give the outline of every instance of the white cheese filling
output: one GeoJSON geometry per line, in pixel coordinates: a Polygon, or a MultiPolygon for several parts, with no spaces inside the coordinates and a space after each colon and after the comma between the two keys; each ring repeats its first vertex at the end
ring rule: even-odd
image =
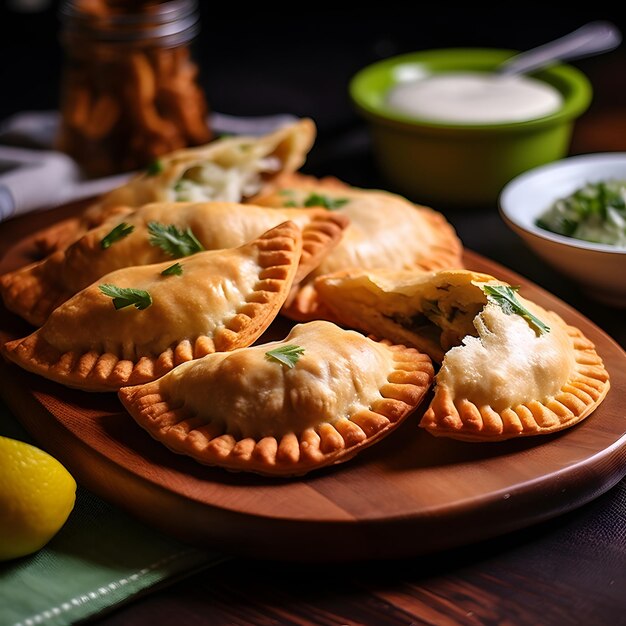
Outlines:
{"type": "Polygon", "coordinates": [[[541,401],[555,395],[568,380],[575,365],[574,349],[564,327],[552,323],[550,332],[538,335],[520,315],[507,315],[496,304],[488,304],[473,322],[479,337],[466,336],[463,340],[463,344],[448,351],[436,379],[438,385],[444,385],[453,391],[455,398],[466,398],[478,406],[489,405],[497,411],[533,400],[541,401]]]}

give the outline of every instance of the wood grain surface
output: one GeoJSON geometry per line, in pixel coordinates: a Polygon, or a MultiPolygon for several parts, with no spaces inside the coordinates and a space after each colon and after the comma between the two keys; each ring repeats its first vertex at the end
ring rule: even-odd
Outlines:
{"type": "MultiPolygon", "coordinates": [[[[58,457],[85,487],[145,521],[182,539],[232,553],[264,558],[301,560],[353,560],[416,555],[448,548],[505,533],[558,515],[592,500],[616,484],[626,472],[626,424],[620,400],[626,391],[626,354],[604,332],[555,297],[508,270],[476,254],[467,251],[466,266],[521,286],[521,294],[556,312],[593,340],[611,375],[612,388],[603,404],[580,425],[555,435],[499,443],[475,444],[435,438],[418,429],[419,411],[389,437],[346,464],[313,473],[302,479],[270,479],[201,466],[164,448],[137,426],[122,408],[114,394],[91,394],[68,389],[37,377],[5,362],[1,364],[0,394],[42,447],[58,457]]],[[[34,253],[32,231],[82,207],[78,204],[62,210],[10,222],[0,235],[0,274],[29,261],[34,253]]],[[[27,334],[29,327],[3,309],[0,335],[5,339],[27,334]]],[[[280,319],[267,331],[272,338],[285,334],[290,322],[280,319]]]]}

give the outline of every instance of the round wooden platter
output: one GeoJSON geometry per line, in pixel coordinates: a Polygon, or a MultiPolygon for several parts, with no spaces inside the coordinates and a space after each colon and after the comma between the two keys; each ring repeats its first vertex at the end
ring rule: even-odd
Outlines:
{"type": "MultiPolygon", "coordinates": [[[[405,557],[448,548],[502,534],[569,511],[597,497],[618,482],[626,472],[626,423],[622,401],[626,394],[626,354],[610,337],[573,309],[526,279],[476,254],[467,251],[466,266],[521,286],[521,294],[560,314],[567,322],[580,328],[595,344],[611,375],[611,389],[601,406],[580,424],[559,434],[491,444],[467,443],[433,437],[417,427],[423,407],[391,435],[348,462],[295,479],[271,479],[202,466],[188,458],[174,454],[155,441],[128,416],[114,394],[91,394],[66,388],[23,371],[5,361],[0,364],[0,390],[7,404],[39,443],[68,467],[80,484],[147,523],[184,540],[231,553],[271,559],[331,561],[405,557]]],[[[32,236],[15,243],[28,227],[27,217],[4,225],[0,235],[0,274],[28,262],[33,250],[32,236]]],[[[0,339],[23,336],[30,331],[24,323],[2,309],[0,339]]],[[[277,320],[268,332],[273,337],[284,335],[290,324],[285,320],[277,320]]],[[[30,216],[30,230],[51,221],[54,215],[30,216]]],[[[76,206],[61,212],[70,215],[76,206]]]]}

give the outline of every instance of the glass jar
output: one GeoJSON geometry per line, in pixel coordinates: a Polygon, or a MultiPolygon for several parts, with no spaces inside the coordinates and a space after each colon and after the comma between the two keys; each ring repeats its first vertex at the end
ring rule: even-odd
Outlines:
{"type": "Polygon", "coordinates": [[[200,28],[196,0],[135,1],[123,0],[73,0],[61,5],[61,38],[66,54],[61,90],[61,122],[57,147],[74,158],[88,176],[95,177],[142,168],[161,155],[183,147],[204,144],[212,138],[207,121],[207,103],[197,82],[198,69],[191,56],[190,43],[200,28]]]}

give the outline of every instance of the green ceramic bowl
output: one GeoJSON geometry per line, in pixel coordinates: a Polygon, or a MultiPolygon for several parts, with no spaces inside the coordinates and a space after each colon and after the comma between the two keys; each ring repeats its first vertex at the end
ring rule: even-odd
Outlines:
{"type": "Polygon", "coordinates": [[[588,79],[571,65],[557,64],[531,75],[554,86],[563,96],[563,105],[554,113],[534,120],[492,124],[465,124],[420,120],[389,108],[385,101],[389,90],[403,80],[411,80],[416,77],[451,71],[490,71],[516,52],[511,50],[458,48],[423,51],[395,57],[368,66],[355,75],[349,87],[351,97],[359,112],[369,121],[375,154],[382,173],[394,189],[416,201],[449,206],[485,206],[497,203],[498,194],[507,182],[528,169],[562,158],[568,151],[574,122],[590,105],[592,90],[588,79]]]}

